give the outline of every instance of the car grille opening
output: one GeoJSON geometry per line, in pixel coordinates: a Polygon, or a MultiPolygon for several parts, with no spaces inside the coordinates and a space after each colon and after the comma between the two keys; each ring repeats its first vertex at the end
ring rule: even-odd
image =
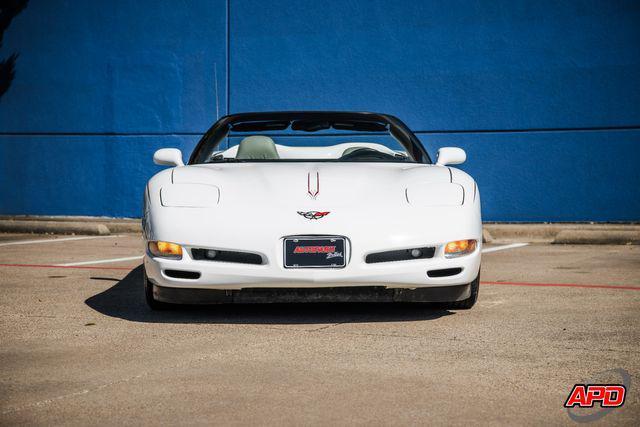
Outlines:
{"type": "Polygon", "coordinates": [[[172,278],[185,279],[196,279],[200,278],[201,274],[198,272],[191,271],[177,270],[169,269],[171,270],[164,270],[165,275],[172,278]]]}
{"type": "Polygon", "coordinates": [[[261,255],[245,252],[216,250],[200,248],[191,249],[192,259],[198,260],[224,262],[259,265],[264,263],[261,255]]]}
{"type": "Polygon", "coordinates": [[[414,248],[381,252],[368,254],[365,259],[365,263],[377,263],[409,260],[433,258],[435,251],[435,247],[422,247],[420,248],[414,248]]]}
{"type": "Polygon", "coordinates": [[[451,276],[459,274],[462,270],[462,268],[447,268],[449,269],[445,269],[431,270],[426,273],[430,277],[434,278],[451,276]]]}

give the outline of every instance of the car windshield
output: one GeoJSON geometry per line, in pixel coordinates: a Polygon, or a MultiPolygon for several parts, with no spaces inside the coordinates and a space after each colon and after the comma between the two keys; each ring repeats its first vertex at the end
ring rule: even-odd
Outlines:
{"type": "Polygon", "coordinates": [[[387,124],[375,122],[347,120],[330,122],[319,120],[271,120],[255,122],[243,122],[229,126],[224,134],[206,141],[198,150],[192,163],[259,162],[294,162],[299,161],[354,162],[412,162],[416,161],[390,130],[387,124]]]}

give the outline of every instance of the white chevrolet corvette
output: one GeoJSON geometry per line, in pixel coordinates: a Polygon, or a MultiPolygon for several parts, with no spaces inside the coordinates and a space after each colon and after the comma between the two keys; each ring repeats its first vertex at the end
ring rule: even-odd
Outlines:
{"type": "Polygon", "coordinates": [[[477,184],[468,174],[447,165],[464,163],[466,156],[462,148],[442,147],[434,164],[416,136],[399,119],[385,114],[341,112],[275,112],[235,114],[221,118],[204,134],[185,166],[180,150],[170,148],[160,149],[154,155],[155,164],[170,166],[151,178],[145,188],[143,226],[146,251],[144,259],[144,285],[147,301],[152,309],[168,308],[169,303],[198,304],[237,302],[347,301],[384,301],[439,302],[452,309],[471,309],[478,297],[482,236],[480,200],[477,184]]]}

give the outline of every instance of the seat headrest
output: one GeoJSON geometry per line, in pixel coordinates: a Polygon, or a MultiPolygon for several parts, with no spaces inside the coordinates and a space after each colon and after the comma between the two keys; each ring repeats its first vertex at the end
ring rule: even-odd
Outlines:
{"type": "Polygon", "coordinates": [[[257,135],[244,138],[239,145],[236,156],[237,159],[264,159],[268,160],[280,158],[274,142],[270,137],[257,135]]]}

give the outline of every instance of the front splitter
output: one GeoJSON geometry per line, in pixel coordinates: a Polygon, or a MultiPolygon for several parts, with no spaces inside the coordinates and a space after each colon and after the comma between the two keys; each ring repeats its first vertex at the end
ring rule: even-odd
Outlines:
{"type": "Polygon", "coordinates": [[[153,297],[159,301],[178,304],[216,304],[239,303],[313,303],[336,302],[449,302],[467,299],[471,293],[471,284],[453,286],[429,287],[410,289],[387,288],[382,286],[364,286],[320,288],[247,288],[239,290],[196,289],[164,287],[153,284],[153,297]]]}

